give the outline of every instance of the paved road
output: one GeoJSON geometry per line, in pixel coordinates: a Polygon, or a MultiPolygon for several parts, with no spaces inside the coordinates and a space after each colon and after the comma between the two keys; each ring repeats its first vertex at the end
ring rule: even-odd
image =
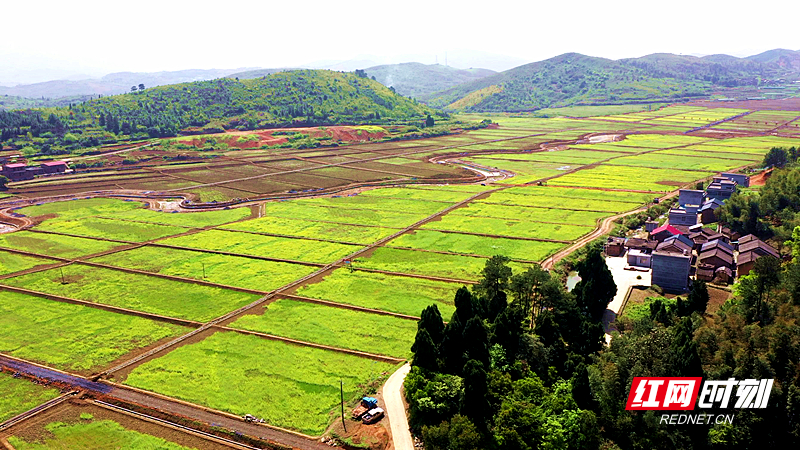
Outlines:
{"type": "Polygon", "coordinates": [[[386,408],[386,412],[390,425],[394,448],[394,450],[413,450],[414,446],[407,419],[405,407],[402,396],[402,390],[403,382],[411,367],[407,362],[388,379],[383,388],[383,398],[386,408]]]}

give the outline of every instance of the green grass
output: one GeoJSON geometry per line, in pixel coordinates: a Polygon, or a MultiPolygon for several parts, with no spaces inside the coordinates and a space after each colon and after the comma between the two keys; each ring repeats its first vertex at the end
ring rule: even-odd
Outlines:
{"type": "Polygon", "coordinates": [[[410,348],[417,330],[417,321],[345,309],[286,299],[281,299],[267,305],[263,314],[242,316],[229,327],[260,332],[346,349],[350,349],[402,358],[408,358],[411,354],[410,348]]]}
{"type": "Polygon", "coordinates": [[[599,220],[611,214],[601,212],[565,210],[547,208],[525,207],[520,206],[473,202],[464,207],[453,210],[448,215],[475,217],[485,217],[558,223],[578,225],[595,226],[599,220]]]}
{"type": "Polygon", "coordinates": [[[160,243],[198,249],[221,251],[256,256],[319,263],[329,263],[337,260],[361,248],[360,246],[315,241],[311,240],[269,236],[216,230],[209,230],[203,232],[165,240],[160,243]]]}
{"type": "Polygon", "coordinates": [[[628,154],[621,152],[599,151],[573,149],[568,150],[548,151],[529,153],[500,154],[488,155],[481,158],[489,164],[489,160],[503,160],[526,161],[556,163],[576,165],[583,165],[628,154]]]}
{"type": "Polygon", "coordinates": [[[427,216],[426,214],[400,212],[394,211],[340,208],[303,204],[289,201],[285,202],[272,202],[264,205],[264,216],[315,220],[358,225],[369,225],[385,227],[403,228],[413,224],[427,216]]]}
{"type": "Polygon", "coordinates": [[[17,450],[36,450],[59,449],[85,450],[126,449],[191,450],[189,447],[182,446],[158,437],[127,429],[118,423],[110,420],[103,420],[83,421],[71,424],[60,422],[51,422],[44,427],[51,435],[39,441],[28,442],[21,438],[13,436],[9,437],[9,441],[17,450]]]}
{"type": "Polygon", "coordinates": [[[553,164],[534,162],[516,161],[478,157],[470,157],[462,159],[484,166],[514,172],[517,176],[498,182],[504,184],[522,184],[531,182],[548,177],[561,174],[570,168],[574,168],[578,166],[568,166],[557,164],[553,164]]]}
{"type": "Polygon", "coordinates": [[[14,378],[10,373],[4,372],[0,372],[0,423],[8,419],[31,409],[60,395],[60,390],[52,388],[46,388],[23,378],[14,378]]]}
{"type": "MultiPolygon", "coordinates": [[[[467,199],[473,194],[467,191],[437,190],[425,190],[403,187],[399,188],[384,188],[368,190],[360,193],[358,197],[384,197],[420,200],[424,200],[455,203],[467,199]]],[[[381,160],[381,162],[387,162],[387,160],[381,160]]]]}
{"type": "Polygon", "coordinates": [[[32,268],[37,266],[56,263],[58,261],[13,253],[0,251],[0,275],[4,275],[32,268]]]}
{"type": "Polygon", "coordinates": [[[438,221],[428,222],[420,228],[425,229],[461,232],[476,233],[505,237],[516,237],[558,240],[574,240],[592,231],[595,226],[583,226],[563,224],[554,224],[505,219],[467,217],[447,214],[438,221]]]}
{"type": "Polygon", "coordinates": [[[49,256],[54,256],[66,258],[73,258],[102,252],[121,245],[116,243],[91,239],[31,232],[25,230],[6,234],[0,234],[0,247],[11,248],[49,256]]]}
{"type": "Polygon", "coordinates": [[[301,237],[327,239],[366,244],[371,243],[396,232],[398,229],[351,225],[278,217],[265,217],[226,225],[219,228],[226,229],[301,237]]]}
{"type": "Polygon", "coordinates": [[[665,306],[669,305],[675,307],[677,301],[676,297],[671,299],[663,297],[646,297],[642,303],[629,303],[625,308],[621,315],[622,317],[626,317],[636,321],[650,316],[650,304],[654,302],[655,300],[660,299],[665,302],[665,306]]]}
{"type": "Polygon", "coordinates": [[[118,358],[136,349],[150,345],[162,339],[188,332],[187,328],[134,316],[114,313],[85,306],[53,301],[34,296],[4,291],[0,291],[3,300],[0,304],[0,352],[45,364],[64,370],[87,372],[107,365],[118,358]]]}
{"type": "Polygon", "coordinates": [[[104,214],[112,214],[141,208],[142,203],[138,202],[128,202],[118,199],[96,198],[84,199],[54,202],[22,208],[15,212],[31,217],[36,217],[48,215],[56,215],[61,220],[66,220],[89,217],[104,214]]]}
{"type": "Polygon", "coordinates": [[[454,202],[429,201],[421,200],[385,197],[383,196],[366,196],[359,195],[355,196],[335,198],[319,198],[297,201],[297,205],[315,205],[349,209],[362,209],[388,211],[402,211],[427,216],[444,209],[454,202]]]}
{"type": "Polygon", "coordinates": [[[719,158],[714,158],[709,155],[704,157],[678,156],[674,155],[650,153],[651,154],[644,154],[617,158],[607,163],[608,164],[669,169],[694,170],[701,170],[718,172],[727,170],[747,164],[737,160],[732,161],[719,158]]]}
{"type": "MultiPolygon", "coordinates": [[[[488,198],[483,200],[479,200],[475,203],[481,203],[503,205],[512,205],[528,207],[553,208],[557,208],[572,209],[582,211],[605,212],[610,213],[628,211],[637,207],[642,203],[623,202],[611,200],[596,200],[580,198],[560,197],[541,195],[520,195],[510,192],[503,191],[494,194],[488,198]]],[[[649,194],[652,200],[653,195],[649,194]]]]}
{"type": "Polygon", "coordinates": [[[340,403],[339,381],[343,380],[345,398],[351,399],[364,392],[363,386],[383,373],[393,371],[393,365],[337,352],[294,345],[232,332],[218,332],[198,343],[179,347],[162,357],[145,363],[135,368],[125,380],[126,384],[240,415],[249,414],[264,418],[269,424],[294,429],[307,434],[320,435],[335,416],[340,403]]]}
{"type": "Polygon", "coordinates": [[[457,234],[426,230],[419,230],[403,235],[391,241],[388,245],[392,246],[432,250],[487,256],[503,255],[513,259],[519,259],[529,261],[540,261],[564,247],[565,244],[501,238],[493,238],[478,236],[457,234]]]}
{"type": "Polygon", "coordinates": [[[307,275],[317,268],[303,265],[192,251],[153,247],[141,247],[91,260],[93,262],[169,275],[196,279],[221,284],[264,291],[271,291],[307,275]]]}
{"type": "Polygon", "coordinates": [[[560,197],[553,201],[562,202],[561,198],[572,198],[588,200],[601,200],[605,202],[611,201],[616,202],[626,202],[638,204],[644,203],[652,200],[652,194],[620,191],[603,191],[599,190],[575,188],[548,186],[527,186],[523,187],[514,187],[491,195],[491,198],[508,194],[532,196],[560,197]]]}
{"type": "Polygon", "coordinates": [[[356,271],[352,272],[343,268],[335,271],[318,283],[304,286],[297,291],[298,295],[403,314],[419,317],[423,309],[432,304],[436,304],[443,316],[449,318],[455,310],[453,299],[456,291],[462,284],[356,271]]]}
{"type": "Polygon", "coordinates": [[[96,217],[90,217],[75,220],[63,221],[46,221],[37,226],[37,230],[49,231],[87,237],[93,237],[111,239],[129,242],[142,242],[186,232],[186,228],[148,223],[140,223],[96,217]]]}
{"type": "Polygon", "coordinates": [[[251,214],[250,208],[235,208],[228,210],[202,211],[195,212],[173,213],[162,212],[146,209],[138,209],[121,212],[110,215],[101,214],[101,216],[111,218],[146,222],[158,224],[196,228],[219,225],[248,218],[251,214]]]}
{"type": "Polygon", "coordinates": [[[611,189],[630,189],[657,192],[668,192],[676,189],[677,187],[712,175],[712,172],[685,171],[669,169],[659,169],[619,166],[602,165],[592,168],[578,171],[549,181],[548,183],[553,185],[597,187],[611,189]]]}
{"type": "MultiPolygon", "coordinates": [[[[481,277],[481,272],[485,265],[486,259],[467,256],[442,254],[430,252],[381,247],[376,249],[369,258],[359,258],[353,262],[355,267],[381,270],[402,273],[424,275],[472,281],[476,281],[481,277]]],[[[524,270],[522,264],[512,262],[511,267],[516,271],[524,270]]]]}
{"type": "Polygon", "coordinates": [[[62,268],[67,284],[62,284],[61,270],[54,269],[2,280],[2,284],[20,287],[40,292],[167,316],[200,321],[208,321],[238,308],[255,300],[258,296],[224,289],[163,279],[145,275],[128,273],[115,270],[75,264],[62,268]]]}

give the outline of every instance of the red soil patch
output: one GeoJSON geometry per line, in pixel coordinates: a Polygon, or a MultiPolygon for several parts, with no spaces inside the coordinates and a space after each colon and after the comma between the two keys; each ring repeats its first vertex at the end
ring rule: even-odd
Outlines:
{"type": "Polygon", "coordinates": [[[764,171],[750,178],[750,186],[763,186],[770,177],[772,173],[772,169],[768,171],[764,171]]]}
{"type": "MultiPolygon", "coordinates": [[[[293,132],[316,138],[330,137],[333,142],[363,142],[385,137],[388,133],[384,132],[371,133],[348,126],[332,126],[330,127],[310,127],[244,131],[237,131],[214,134],[211,137],[232,147],[243,149],[250,149],[265,146],[274,146],[288,142],[288,136],[282,133],[293,132]],[[238,139],[247,136],[257,136],[259,140],[238,139]]],[[[182,143],[196,147],[203,147],[206,143],[208,138],[181,141],[182,143]]]]}

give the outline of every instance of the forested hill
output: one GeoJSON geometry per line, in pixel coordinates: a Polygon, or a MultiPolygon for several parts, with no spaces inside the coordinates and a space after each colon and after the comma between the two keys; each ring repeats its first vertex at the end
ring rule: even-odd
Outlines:
{"type": "Polygon", "coordinates": [[[255,79],[239,80],[227,78],[151,88],[127,94],[101,98],[63,108],[50,108],[28,111],[6,112],[0,119],[4,142],[28,131],[35,137],[40,133],[50,133],[57,136],[68,134],[82,142],[89,136],[97,136],[102,142],[104,134],[161,137],[174,136],[184,130],[251,129],[286,126],[372,123],[377,124],[424,119],[427,114],[438,114],[431,108],[399,95],[377,82],[361,75],[320,70],[303,70],[279,73],[255,79]]]}
{"type": "Polygon", "coordinates": [[[416,98],[453,87],[457,85],[487,77],[498,73],[492,70],[476,68],[459,69],[444,65],[434,64],[429,65],[411,62],[407,63],[383,65],[371,67],[364,70],[368,76],[389,87],[393,87],[399,94],[416,98]]]}
{"type": "Polygon", "coordinates": [[[675,100],[706,95],[718,88],[765,85],[778,78],[797,79],[800,74],[800,52],[785,50],[775,50],[746,58],[740,58],[724,55],[699,57],[668,54],[655,54],[633,59],[613,60],[570,53],[539,62],[528,64],[491,76],[420,98],[432,106],[454,110],[481,111],[522,111],[557,106],[662,99],[675,100]]]}

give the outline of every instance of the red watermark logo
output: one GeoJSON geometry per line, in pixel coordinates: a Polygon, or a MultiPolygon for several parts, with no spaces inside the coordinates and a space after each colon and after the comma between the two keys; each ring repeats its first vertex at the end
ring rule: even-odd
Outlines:
{"type": "Polygon", "coordinates": [[[702,381],[702,377],[635,377],[633,381],[625,410],[693,410],[702,381]]]}

